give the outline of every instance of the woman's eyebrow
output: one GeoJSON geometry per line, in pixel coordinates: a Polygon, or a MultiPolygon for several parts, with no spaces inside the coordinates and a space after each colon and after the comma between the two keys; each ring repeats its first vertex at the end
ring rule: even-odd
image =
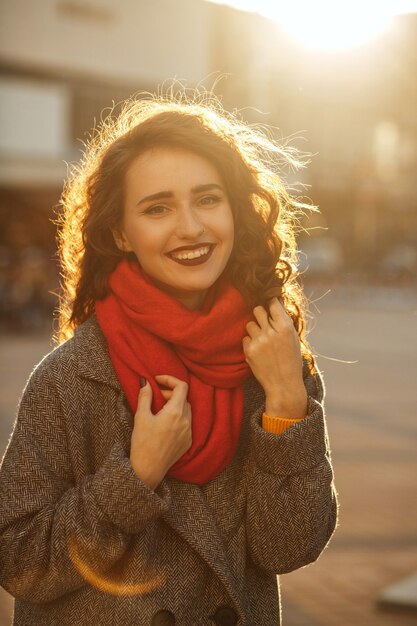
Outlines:
{"type": "MultiPolygon", "coordinates": [[[[136,207],[143,203],[151,201],[165,199],[174,197],[174,193],[171,191],[162,191],[154,194],[149,195],[139,200],[136,204],[136,207]]],[[[207,183],[209,184],[204,184],[193,187],[190,191],[195,194],[214,189],[218,189],[223,191],[223,187],[221,185],[214,183],[207,183]]]]}
{"type": "Polygon", "coordinates": [[[193,193],[200,193],[206,191],[212,190],[213,189],[217,189],[221,191],[223,191],[223,187],[221,185],[214,183],[209,183],[207,184],[203,184],[192,188],[191,191],[193,193]]]}
{"type": "Polygon", "coordinates": [[[164,199],[168,198],[172,198],[174,194],[170,191],[162,191],[154,194],[149,195],[143,198],[136,203],[136,206],[149,201],[164,199]]]}

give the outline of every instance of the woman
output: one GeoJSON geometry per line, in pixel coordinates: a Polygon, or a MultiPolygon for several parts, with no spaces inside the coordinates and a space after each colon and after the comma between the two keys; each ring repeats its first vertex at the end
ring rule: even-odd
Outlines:
{"type": "Polygon", "coordinates": [[[281,159],[286,155],[264,137],[209,104],[156,98],[130,102],[116,120],[106,120],[64,190],[61,241],[65,294],[61,307],[61,339],[69,338],[42,361],[31,376],[21,401],[18,420],[1,468],[0,582],[15,598],[15,625],[117,624],[130,625],[275,625],[281,623],[277,576],[314,561],[327,544],[336,524],[336,502],[322,403],[323,387],[304,338],[301,295],[292,267],[295,258],[294,221],[298,208],[269,164],[271,155],[281,159]]]}

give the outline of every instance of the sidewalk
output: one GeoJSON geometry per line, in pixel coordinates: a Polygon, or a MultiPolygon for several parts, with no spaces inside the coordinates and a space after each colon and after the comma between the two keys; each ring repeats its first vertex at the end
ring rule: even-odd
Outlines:
{"type": "Polygon", "coordinates": [[[337,488],[341,504],[339,526],[329,546],[315,564],[281,577],[284,626],[412,626],[417,624],[417,612],[387,611],[377,607],[378,595],[387,587],[417,573],[417,369],[416,365],[417,347],[416,329],[417,307],[409,301],[394,307],[391,293],[389,307],[371,306],[368,300],[362,309],[356,300],[351,308],[346,300],[342,309],[334,300],[319,303],[323,314],[317,316],[317,326],[310,338],[317,350],[332,358],[358,362],[354,364],[345,364],[320,358],[319,364],[324,373],[327,386],[327,419],[337,488]]]}

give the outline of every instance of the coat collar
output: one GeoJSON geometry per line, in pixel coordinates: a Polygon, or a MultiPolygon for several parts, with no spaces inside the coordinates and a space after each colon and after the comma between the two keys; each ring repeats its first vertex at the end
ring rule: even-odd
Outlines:
{"type": "Polygon", "coordinates": [[[107,343],[98,323],[96,316],[95,313],[76,329],[74,335],[74,342],[77,360],[79,374],[84,377],[102,383],[106,384],[116,389],[121,390],[121,386],[112,364],[108,349],[107,343]]]}

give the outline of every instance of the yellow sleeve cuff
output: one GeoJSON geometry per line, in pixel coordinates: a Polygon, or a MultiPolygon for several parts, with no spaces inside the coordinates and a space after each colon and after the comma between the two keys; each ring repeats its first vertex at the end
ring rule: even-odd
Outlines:
{"type": "Polygon", "coordinates": [[[266,431],[270,433],[276,434],[280,434],[286,430],[286,429],[300,421],[305,418],[294,419],[290,419],[277,417],[273,417],[268,415],[264,412],[262,415],[262,428],[266,431]]]}

